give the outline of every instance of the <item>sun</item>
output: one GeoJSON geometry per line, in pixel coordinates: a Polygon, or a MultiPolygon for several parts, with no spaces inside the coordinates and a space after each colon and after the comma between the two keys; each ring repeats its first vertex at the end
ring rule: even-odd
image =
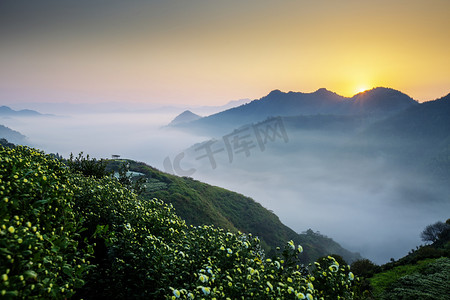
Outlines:
{"type": "Polygon", "coordinates": [[[360,93],[366,91],[370,89],[368,85],[359,85],[355,90],[355,94],[360,93]]]}

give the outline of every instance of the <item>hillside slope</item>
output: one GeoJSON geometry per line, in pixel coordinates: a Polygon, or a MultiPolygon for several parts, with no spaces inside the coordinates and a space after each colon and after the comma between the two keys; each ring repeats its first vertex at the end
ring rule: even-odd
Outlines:
{"type": "Polygon", "coordinates": [[[0,138],[6,139],[8,141],[17,144],[25,144],[27,139],[26,136],[25,136],[19,132],[11,129],[10,128],[3,125],[0,125],[0,138]]]}
{"type": "Polygon", "coordinates": [[[197,120],[201,118],[202,117],[198,115],[193,113],[189,110],[186,110],[177,116],[170,122],[168,126],[173,126],[197,120]]]}
{"type": "Polygon", "coordinates": [[[366,150],[380,153],[390,156],[400,163],[412,165],[422,168],[426,168],[444,181],[450,180],[450,117],[450,94],[439,99],[422,103],[411,107],[397,114],[371,125],[363,134],[363,138],[366,143],[366,150]]]}
{"type": "MultiPolygon", "coordinates": [[[[213,225],[236,232],[240,231],[259,236],[265,249],[270,252],[287,240],[291,240],[304,246],[306,255],[302,258],[304,263],[311,262],[322,256],[333,254],[337,254],[343,257],[348,263],[360,258],[359,254],[353,253],[343,248],[333,240],[309,229],[305,233],[299,234],[283,224],[275,214],[266,209],[249,197],[218,187],[212,186],[187,177],[179,177],[162,172],[145,164],[132,161],[128,161],[131,171],[143,173],[147,179],[146,188],[141,196],[145,199],[159,198],[173,205],[178,215],[189,224],[196,226],[206,224],[213,225]]],[[[110,161],[109,169],[117,169],[124,161],[110,161]]]]}
{"type": "Polygon", "coordinates": [[[0,116],[4,117],[7,116],[9,117],[14,116],[21,116],[26,117],[37,116],[41,116],[42,114],[36,111],[27,109],[19,110],[14,110],[7,106],[0,106],[0,116]]]}

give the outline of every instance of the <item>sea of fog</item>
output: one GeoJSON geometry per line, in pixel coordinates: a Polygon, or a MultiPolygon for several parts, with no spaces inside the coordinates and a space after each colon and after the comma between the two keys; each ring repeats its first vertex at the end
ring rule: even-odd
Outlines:
{"type": "Polygon", "coordinates": [[[391,258],[400,258],[420,244],[420,233],[426,225],[447,220],[450,209],[445,190],[426,178],[391,168],[383,158],[371,159],[355,157],[350,154],[346,157],[321,156],[316,153],[321,149],[330,154],[334,149],[327,149],[330,139],[336,139],[336,145],[343,142],[335,137],[296,132],[289,132],[290,140],[275,139],[263,149],[256,145],[247,152],[234,153],[230,156],[223,142],[223,137],[196,136],[164,127],[181,111],[166,113],[157,112],[109,113],[72,113],[65,111],[54,116],[26,118],[1,118],[0,123],[27,136],[29,145],[43,150],[48,153],[59,153],[65,157],[82,152],[96,158],[108,158],[114,155],[144,162],[161,170],[177,172],[170,168],[176,164],[183,174],[208,183],[226,188],[249,196],[277,214],[282,222],[297,232],[301,232],[310,228],[332,238],[343,246],[379,264],[387,262],[391,258]],[[213,166],[207,156],[201,154],[201,149],[185,150],[193,145],[211,138],[217,139],[213,166]]]}

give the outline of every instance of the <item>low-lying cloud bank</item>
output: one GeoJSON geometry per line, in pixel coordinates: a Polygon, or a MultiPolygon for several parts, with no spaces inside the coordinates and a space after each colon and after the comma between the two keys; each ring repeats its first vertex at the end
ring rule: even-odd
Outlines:
{"type": "Polygon", "coordinates": [[[146,113],[68,114],[62,117],[17,118],[1,119],[0,123],[20,132],[28,137],[30,145],[51,153],[58,153],[66,157],[71,153],[77,154],[82,151],[94,157],[107,158],[116,153],[122,157],[145,162],[162,170],[168,169],[164,162],[169,162],[173,166],[176,155],[184,153],[180,166],[183,170],[195,170],[188,176],[233,190],[252,197],[279,216],[282,222],[299,232],[312,228],[334,239],[350,250],[359,252],[364,256],[378,263],[384,263],[392,257],[399,258],[421,243],[419,236],[424,227],[439,220],[447,220],[450,209],[449,190],[422,173],[412,172],[407,168],[392,165],[383,155],[367,156],[359,154],[357,142],[333,135],[289,131],[287,141],[280,135],[265,144],[264,151],[256,142],[246,151],[229,153],[222,137],[217,137],[216,150],[222,145],[223,150],[215,154],[215,169],[204,152],[186,149],[211,137],[193,135],[163,128],[178,113],[144,112],[146,113]]]}

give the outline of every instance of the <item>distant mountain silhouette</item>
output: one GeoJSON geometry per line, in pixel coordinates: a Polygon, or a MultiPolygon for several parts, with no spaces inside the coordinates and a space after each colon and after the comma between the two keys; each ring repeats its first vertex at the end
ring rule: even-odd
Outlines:
{"type": "Polygon", "coordinates": [[[173,126],[176,125],[193,121],[197,120],[201,118],[202,117],[198,115],[193,113],[189,110],[186,110],[173,119],[169,124],[169,126],[173,126]]]}
{"type": "Polygon", "coordinates": [[[450,93],[448,95],[439,99],[418,104],[411,107],[391,117],[372,125],[370,129],[368,129],[368,134],[385,137],[406,138],[432,138],[444,139],[450,135],[450,93]]]}
{"type": "Polygon", "coordinates": [[[22,134],[3,125],[0,125],[0,138],[4,138],[5,139],[9,142],[16,144],[25,144],[26,142],[26,136],[22,135],[22,134]]]}
{"type": "Polygon", "coordinates": [[[417,102],[408,96],[398,91],[388,88],[383,88],[379,87],[356,95],[351,98],[347,98],[339,95],[326,89],[322,88],[312,93],[291,92],[285,93],[275,89],[266,96],[243,105],[227,110],[182,125],[179,127],[203,131],[206,130],[220,132],[225,132],[242,125],[261,121],[269,117],[280,116],[285,117],[323,115],[376,115],[383,117],[396,113],[411,106],[417,105],[417,102]]]}
{"type": "Polygon", "coordinates": [[[218,106],[203,106],[193,107],[189,108],[199,113],[205,115],[215,114],[216,113],[233,108],[243,105],[251,101],[250,99],[242,99],[238,100],[234,100],[230,101],[224,105],[218,106]]]}
{"type": "Polygon", "coordinates": [[[1,106],[0,109],[0,116],[42,116],[42,114],[36,111],[27,109],[19,110],[14,110],[7,106],[1,106]]]}
{"type": "Polygon", "coordinates": [[[445,171],[447,179],[450,181],[450,93],[448,95],[439,99],[418,104],[411,107],[397,114],[373,124],[363,133],[364,137],[367,141],[367,148],[380,153],[386,153],[394,157],[399,161],[410,161],[415,160],[417,164],[435,164],[445,171]],[[379,143],[381,139],[385,143],[379,143]]]}
{"type": "Polygon", "coordinates": [[[361,114],[374,113],[394,113],[404,109],[419,104],[411,98],[405,94],[399,91],[393,89],[387,88],[378,88],[380,87],[363,92],[357,94],[351,98],[351,106],[350,111],[353,113],[361,114]]]}

